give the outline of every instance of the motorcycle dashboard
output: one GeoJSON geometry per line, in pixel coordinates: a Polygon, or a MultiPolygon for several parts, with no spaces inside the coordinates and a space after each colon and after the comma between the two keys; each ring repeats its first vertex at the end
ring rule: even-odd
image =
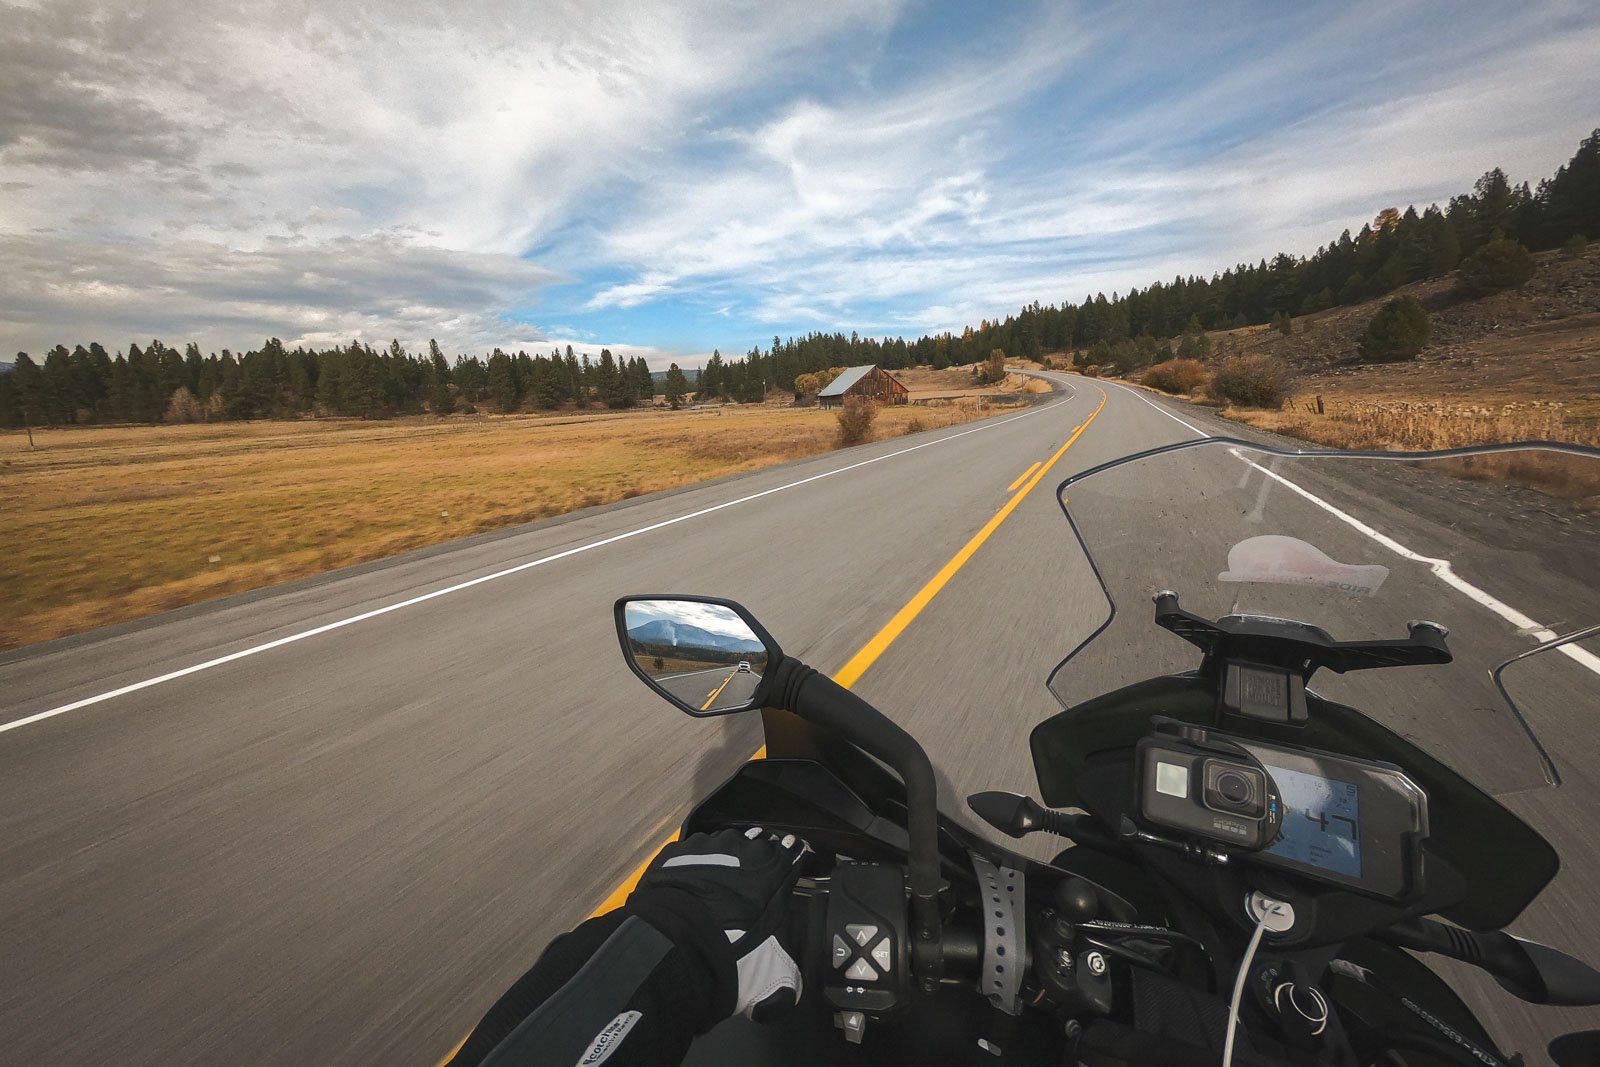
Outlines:
{"type": "Polygon", "coordinates": [[[1422,845],[1428,834],[1427,795],[1398,766],[1195,727],[1162,717],[1151,734],[1139,741],[1132,767],[1136,777],[1132,815],[1147,845],[1192,845],[1191,856],[1225,856],[1233,863],[1264,866],[1399,904],[1415,899],[1422,891],[1422,845]]]}
{"type": "Polygon", "coordinates": [[[1246,857],[1250,863],[1277,868],[1370,895],[1397,901],[1413,896],[1422,886],[1422,843],[1429,833],[1427,794],[1397,767],[1318,752],[1244,741],[1240,745],[1258,759],[1276,787],[1283,813],[1277,835],[1265,848],[1246,857]]]}

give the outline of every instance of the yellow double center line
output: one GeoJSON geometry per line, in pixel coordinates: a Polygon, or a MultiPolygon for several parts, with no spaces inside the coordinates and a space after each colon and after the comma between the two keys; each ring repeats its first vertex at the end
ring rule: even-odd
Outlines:
{"type": "MultiPolygon", "coordinates": [[[[1103,389],[1100,403],[1086,420],[1074,430],[1067,440],[1036,472],[1030,467],[1031,478],[1025,473],[1026,483],[1007,502],[906,605],[833,676],[834,681],[847,688],[851,687],[899,636],[1011,514],[1087,429],[1106,405],[1107,395],[1103,389]]],[[[679,833],[675,831],[590,914],[591,919],[622,906],[661,847],[677,839],[679,833]]],[[[465,1042],[464,1038],[438,1066],[444,1067],[465,1042]]],[[[750,759],[765,759],[766,750],[764,745],[750,759]]],[[[1022,478],[1008,487],[1008,492],[1016,489],[1022,478]]]]}
{"type": "Polygon", "coordinates": [[[1007,491],[1010,492],[1014,491],[1031,475],[1040,467],[1040,461],[1036,461],[1020,475],[1009,485],[1007,491]]]}
{"type": "Polygon", "coordinates": [[[963,547],[834,677],[835,681],[847,688],[854,684],[860,677],[946,585],[1011,514],[1087,429],[1104,407],[1107,397],[1103,392],[1101,402],[1090,416],[1051,457],[963,547]]]}
{"type": "Polygon", "coordinates": [[[729,674],[715,690],[710,695],[700,710],[705,711],[710,709],[737,672],[736,671],[729,674]]]}

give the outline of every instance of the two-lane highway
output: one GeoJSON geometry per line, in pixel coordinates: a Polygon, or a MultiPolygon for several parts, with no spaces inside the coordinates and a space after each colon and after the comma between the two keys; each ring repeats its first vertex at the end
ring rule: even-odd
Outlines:
{"type": "MultiPolygon", "coordinates": [[[[1026,733],[1058,707],[1042,684],[1052,665],[1103,615],[1103,602],[1050,490],[1069,472],[1223,425],[1122,387],[1073,378],[1063,394],[1021,414],[848,450],[452,545],[13,654],[0,660],[0,906],[8,931],[0,968],[0,1063],[434,1063],[554,934],[581,919],[672,830],[685,811],[761,744],[752,718],[689,720],[649,694],[626,669],[594,670],[618,652],[610,604],[626,592],[688,591],[731,597],[751,607],[789,652],[847,679],[924,741],[940,770],[946,806],[974,788],[1032,789],[1026,733]]],[[[1513,1010],[1501,1030],[1556,1032],[1513,1010]]],[[[1539,812],[1560,829],[1576,818],[1571,807],[1539,812]]],[[[1385,505],[1384,521],[1421,522],[1385,505]]]]}
{"type": "Polygon", "coordinates": [[[692,707],[709,712],[748,705],[761,676],[748,669],[742,671],[735,667],[718,667],[710,670],[655,676],[654,680],[666,691],[692,707]]]}
{"type": "MultiPolygon", "coordinates": [[[[761,743],[754,720],[690,721],[648,694],[627,670],[593,670],[618,652],[610,604],[622,593],[686,589],[745,601],[793,652],[828,670],[843,664],[1004,504],[1020,471],[1053,455],[1101,402],[1094,389],[1013,415],[849,450],[587,513],[15,654],[0,665],[0,743],[0,909],[10,928],[0,963],[0,1063],[433,1063],[554,933],[584,917],[668,832],[689,806],[761,743]]],[[[980,641],[945,670],[947,688],[979,695],[980,641]]],[[[1048,489],[1032,493],[1020,511],[1051,511],[1048,489]]]]}

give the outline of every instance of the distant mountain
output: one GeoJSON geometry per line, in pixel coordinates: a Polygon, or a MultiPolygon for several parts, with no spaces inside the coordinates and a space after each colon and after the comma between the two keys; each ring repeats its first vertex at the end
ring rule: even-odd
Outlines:
{"type": "MultiPolygon", "coordinates": [[[[698,383],[699,369],[684,369],[683,372],[688,382],[692,386],[698,383]]],[[[654,383],[660,385],[664,383],[667,371],[654,371],[651,376],[654,383]]]]}
{"type": "Polygon", "coordinates": [[[14,370],[15,364],[11,362],[0,362],[0,374],[8,373],[14,370]]]}
{"type": "Polygon", "coordinates": [[[725,652],[755,653],[764,650],[760,642],[743,639],[731,635],[714,633],[688,624],[674,622],[667,619],[657,619],[628,630],[629,638],[642,644],[707,648],[725,652]]]}

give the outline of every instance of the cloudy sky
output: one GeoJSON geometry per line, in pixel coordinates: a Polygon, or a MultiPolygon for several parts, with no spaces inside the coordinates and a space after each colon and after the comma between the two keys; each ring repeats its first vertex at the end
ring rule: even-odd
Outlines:
{"type": "Polygon", "coordinates": [[[1447,197],[1498,163],[1518,181],[1549,175],[1600,120],[1600,7],[1587,0],[1548,3],[936,4],[878,0],[548,4],[535,0],[437,3],[0,0],[0,352],[40,351],[56,343],[198,340],[205,350],[252,347],[271,334],[293,343],[440,339],[453,352],[566,343],[687,362],[818,328],[911,336],[1002,315],[1030,301],[1055,302],[1316,245],[1389,205],[1447,197]]]}

